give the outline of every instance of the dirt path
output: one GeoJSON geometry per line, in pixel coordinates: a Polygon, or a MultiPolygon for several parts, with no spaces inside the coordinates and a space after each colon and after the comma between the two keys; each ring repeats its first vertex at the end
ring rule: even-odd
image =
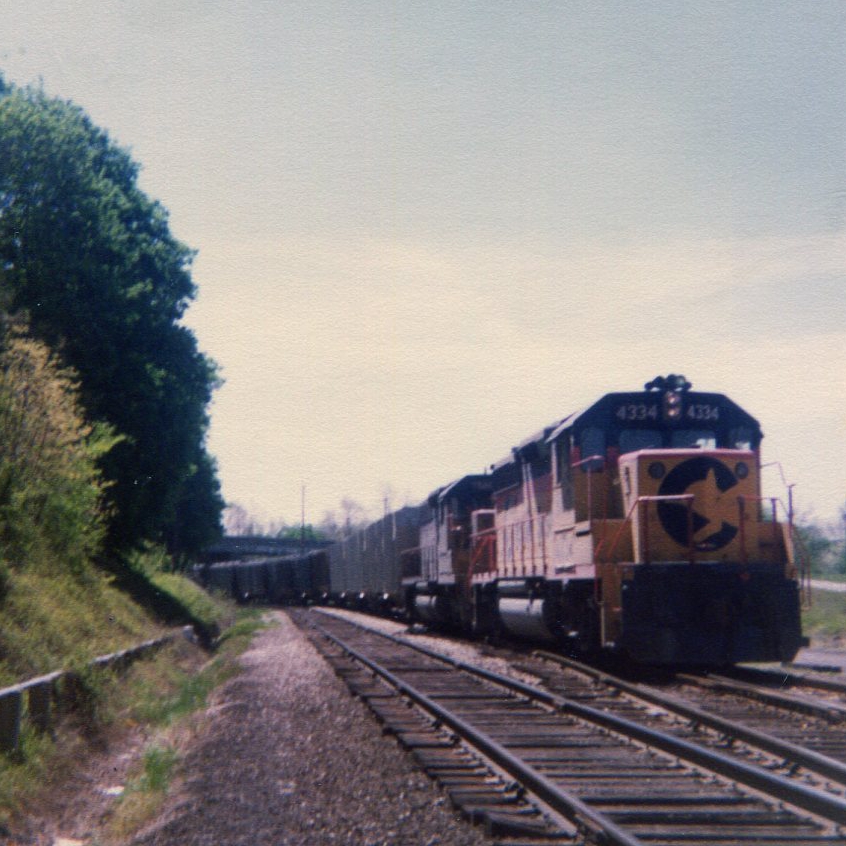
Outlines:
{"type": "Polygon", "coordinates": [[[457,819],[438,789],[414,767],[393,739],[385,738],[364,705],[350,697],[347,690],[285,614],[277,614],[279,625],[260,633],[242,660],[246,671],[220,689],[207,716],[207,723],[185,756],[183,785],[171,798],[160,818],[134,841],[135,846],[253,846],[266,843],[289,846],[335,844],[350,846],[480,846],[487,842],[480,832],[457,819]]]}

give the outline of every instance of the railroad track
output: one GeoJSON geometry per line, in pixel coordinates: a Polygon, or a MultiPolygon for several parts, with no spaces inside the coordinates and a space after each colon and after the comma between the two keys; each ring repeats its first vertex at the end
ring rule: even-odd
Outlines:
{"type": "Polygon", "coordinates": [[[820,712],[832,722],[846,722],[846,684],[841,677],[825,676],[819,673],[799,672],[788,668],[770,669],[742,666],[728,669],[721,675],[711,673],[705,677],[710,683],[718,682],[728,689],[732,686],[742,695],[748,695],[758,698],[768,698],[777,704],[784,703],[786,707],[809,713],[820,712]],[[750,688],[754,693],[747,693],[750,688]]]}
{"type": "Polygon", "coordinates": [[[439,779],[462,811],[485,822],[491,834],[511,837],[510,842],[574,842],[574,838],[623,846],[693,843],[726,844],[746,843],[845,844],[846,804],[839,796],[650,725],[642,719],[643,705],[623,704],[637,719],[627,718],[608,706],[608,699],[624,699],[594,681],[566,695],[466,664],[328,615],[313,612],[300,615],[339,674],[434,777],[439,779]]]}
{"type": "Polygon", "coordinates": [[[782,695],[720,677],[679,675],[671,692],[646,685],[629,682],[551,653],[540,652],[535,654],[555,666],[553,672],[526,665],[526,669],[540,675],[549,689],[578,697],[586,686],[591,697],[602,696],[602,707],[707,747],[721,750],[751,764],[798,779],[820,791],[842,797],[846,792],[846,719],[839,709],[833,709],[830,704],[782,695]]]}

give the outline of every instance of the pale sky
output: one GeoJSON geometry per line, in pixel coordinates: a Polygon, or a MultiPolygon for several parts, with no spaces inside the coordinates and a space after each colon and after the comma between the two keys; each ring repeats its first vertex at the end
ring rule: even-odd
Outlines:
{"type": "MultiPolygon", "coordinates": [[[[18,85],[41,80],[47,93],[76,102],[142,165],[141,187],[170,210],[173,235],[199,251],[192,276],[200,292],[186,319],[226,380],[213,402],[209,446],[219,463],[224,496],[264,520],[299,521],[301,486],[306,485],[306,519],[315,522],[349,496],[379,515],[386,494],[394,507],[422,500],[431,490],[469,472],[480,472],[530,434],[611,391],[635,390],[660,373],[683,372],[698,389],[726,393],[762,422],[764,461],[780,461],[802,513],[830,521],[846,501],[846,4],[845,0],[669,2],[416,2],[216,0],[32,0],[4,8],[0,30],[0,73],[18,85]]],[[[769,495],[783,492],[776,470],[767,470],[769,495]]]]}

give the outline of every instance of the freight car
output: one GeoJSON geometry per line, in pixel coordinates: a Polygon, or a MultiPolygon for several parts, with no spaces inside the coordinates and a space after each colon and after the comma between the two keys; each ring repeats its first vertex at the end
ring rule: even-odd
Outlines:
{"type": "Polygon", "coordinates": [[[326,549],[314,549],[301,554],[223,562],[194,567],[194,578],[207,589],[225,594],[243,603],[254,601],[279,605],[294,604],[305,604],[322,600],[329,595],[329,561],[326,549]]]}
{"type": "Polygon", "coordinates": [[[363,529],[350,533],[348,537],[331,546],[328,551],[331,599],[338,604],[369,611],[388,613],[403,606],[403,552],[418,545],[420,517],[420,508],[411,506],[387,515],[363,529]]]}
{"type": "Polygon", "coordinates": [[[640,662],[660,664],[715,664],[792,659],[801,645],[799,582],[794,550],[791,512],[781,521],[777,500],[761,498],[760,426],[752,416],[722,394],[694,392],[682,376],[653,379],[642,391],[607,394],[585,410],[563,418],[522,442],[485,474],[464,477],[436,491],[417,509],[404,509],[353,535],[330,550],[330,589],[338,601],[364,606],[400,604],[410,618],[434,625],[452,625],[480,634],[503,629],[513,634],[562,643],[579,652],[615,651],[640,662]]]}

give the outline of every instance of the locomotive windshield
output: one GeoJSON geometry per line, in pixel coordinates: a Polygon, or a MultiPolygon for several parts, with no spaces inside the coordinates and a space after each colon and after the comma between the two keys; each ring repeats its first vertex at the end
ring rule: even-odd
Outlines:
{"type": "MultiPolygon", "coordinates": [[[[757,449],[762,436],[757,421],[724,395],[687,392],[648,393],[610,394],[570,422],[582,461],[592,456],[605,454],[605,449],[617,447],[619,455],[645,449],[684,448],[714,449],[718,448],[757,449]]],[[[582,470],[594,470],[593,462],[584,462],[582,470]]]]}
{"type": "Polygon", "coordinates": [[[653,429],[626,429],[620,431],[618,443],[620,452],[622,454],[644,449],[663,448],[669,446],[673,448],[694,448],[711,449],[717,447],[717,435],[713,430],[701,429],[682,429],[669,432],[653,429]]]}
{"type": "Polygon", "coordinates": [[[718,441],[717,434],[714,430],[704,429],[681,429],[668,432],[656,429],[624,429],[619,432],[618,440],[619,452],[623,454],[645,449],[670,448],[693,448],[712,449],[717,447],[718,441]]]}

